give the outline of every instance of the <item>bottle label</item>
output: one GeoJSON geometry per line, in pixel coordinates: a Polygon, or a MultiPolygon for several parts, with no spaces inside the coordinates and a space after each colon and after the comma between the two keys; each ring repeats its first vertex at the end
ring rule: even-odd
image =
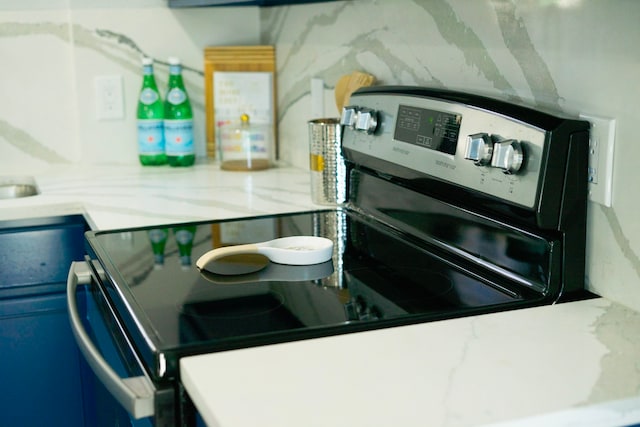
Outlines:
{"type": "Polygon", "coordinates": [[[167,95],[167,101],[173,105],[177,105],[181,104],[185,101],[187,97],[185,91],[179,88],[172,88],[167,95]]]}
{"type": "Polygon", "coordinates": [[[168,234],[168,230],[166,229],[151,229],[148,234],[149,236],[150,241],[155,244],[164,242],[167,240],[168,234]]]}
{"type": "Polygon", "coordinates": [[[157,101],[159,99],[159,95],[157,92],[150,88],[145,88],[141,91],[140,95],[139,100],[142,104],[146,105],[150,105],[157,101]]]}
{"type": "Polygon", "coordinates": [[[165,147],[165,142],[163,128],[163,120],[152,120],[140,119],[137,121],[138,137],[138,148],[139,154],[146,155],[155,155],[164,153],[165,147]]]}
{"type": "Polygon", "coordinates": [[[178,156],[194,154],[193,127],[193,119],[189,119],[185,120],[164,120],[164,130],[166,145],[166,154],[170,156],[178,156]]]}
{"type": "Polygon", "coordinates": [[[175,232],[175,236],[177,243],[182,245],[186,245],[190,244],[193,240],[194,236],[194,233],[187,229],[175,229],[174,232],[175,232]]]}

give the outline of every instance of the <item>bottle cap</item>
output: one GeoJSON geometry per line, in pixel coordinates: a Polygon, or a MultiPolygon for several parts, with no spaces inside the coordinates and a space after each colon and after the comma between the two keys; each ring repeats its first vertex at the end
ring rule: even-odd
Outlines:
{"type": "Polygon", "coordinates": [[[180,59],[176,57],[169,57],[168,60],[169,64],[172,65],[180,65],[180,59]]]}
{"type": "Polygon", "coordinates": [[[145,57],[142,58],[142,64],[146,66],[147,65],[153,65],[153,59],[150,58],[145,56],[145,57]]]}

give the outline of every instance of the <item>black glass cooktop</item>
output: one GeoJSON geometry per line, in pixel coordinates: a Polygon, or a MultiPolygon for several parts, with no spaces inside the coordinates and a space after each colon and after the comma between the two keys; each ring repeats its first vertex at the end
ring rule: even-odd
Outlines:
{"type": "MultiPolygon", "coordinates": [[[[293,340],[464,315],[533,303],[537,298],[525,289],[498,276],[483,272],[443,253],[431,245],[390,227],[378,225],[368,217],[351,211],[337,209],[234,220],[106,232],[90,232],[87,236],[92,255],[98,259],[108,278],[100,283],[152,374],[157,378],[175,376],[179,356],[293,340]],[[194,262],[207,251],[220,246],[258,242],[291,235],[314,235],[328,237],[334,241],[334,252],[331,261],[309,266],[290,266],[271,263],[259,255],[230,259],[239,275],[200,273],[194,262]]],[[[460,239],[493,240],[502,238],[494,233],[489,237],[463,226],[453,231],[449,223],[448,233],[465,233],[460,239]]]]}

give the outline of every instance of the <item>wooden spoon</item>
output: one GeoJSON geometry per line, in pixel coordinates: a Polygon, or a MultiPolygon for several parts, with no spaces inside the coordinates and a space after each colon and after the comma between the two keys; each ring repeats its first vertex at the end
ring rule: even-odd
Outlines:
{"type": "Polygon", "coordinates": [[[337,82],[335,88],[335,95],[334,93],[336,104],[339,114],[341,114],[344,104],[345,94],[346,94],[350,79],[351,75],[343,75],[337,82]]]}
{"type": "Polygon", "coordinates": [[[348,105],[350,100],[351,95],[358,89],[362,87],[371,86],[375,80],[375,76],[362,72],[356,71],[351,74],[348,82],[347,89],[345,93],[343,101],[343,105],[348,105]]]}
{"type": "Polygon", "coordinates": [[[349,103],[352,93],[361,87],[370,86],[375,82],[375,76],[359,71],[353,71],[351,74],[341,77],[336,84],[335,90],[336,104],[339,113],[341,114],[343,107],[349,103]]]}

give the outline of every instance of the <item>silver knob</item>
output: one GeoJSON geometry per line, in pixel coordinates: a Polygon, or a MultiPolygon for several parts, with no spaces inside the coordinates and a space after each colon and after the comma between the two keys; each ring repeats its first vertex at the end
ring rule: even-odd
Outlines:
{"type": "Polygon", "coordinates": [[[489,135],[485,133],[479,133],[467,136],[467,144],[464,157],[469,160],[473,160],[475,164],[479,166],[488,165],[491,161],[493,153],[493,143],[489,135]]]}
{"type": "Polygon", "coordinates": [[[340,122],[341,125],[348,127],[353,128],[355,124],[357,116],[357,107],[353,106],[346,106],[348,107],[343,107],[340,122]]]}
{"type": "Polygon", "coordinates": [[[524,155],[521,143],[515,140],[511,139],[494,144],[494,151],[491,163],[491,166],[502,169],[505,174],[513,174],[518,172],[522,166],[524,159],[524,155]]]}
{"type": "Polygon", "coordinates": [[[355,123],[355,129],[366,132],[368,134],[374,133],[377,128],[378,120],[376,111],[368,108],[362,108],[358,110],[358,111],[355,123]]]}

